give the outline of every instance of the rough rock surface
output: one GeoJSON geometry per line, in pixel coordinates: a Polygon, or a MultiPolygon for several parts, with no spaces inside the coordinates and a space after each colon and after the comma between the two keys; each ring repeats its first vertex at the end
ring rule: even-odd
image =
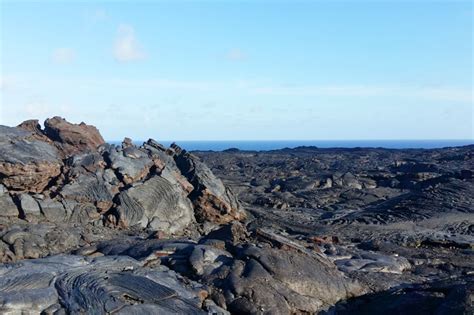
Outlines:
{"type": "Polygon", "coordinates": [[[31,215],[40,215],[41,210],[37,200],[36,200],[31,196],[27,194],[19,194],[18,198],[22,212],[22,216],[27,217],[31,215]]]}
{"type": "Polygon", "coordinates": [[[0,126],[0,313],[19,314],[202,314],[470,314],[473,310],[474,187],[473,146],[427,150],[343,149],[319,149],[310,147],[264,152],[245,152],[235,149],[222,152],[187,152],[175,144],[168,148],[151,139],[139,146],[126,137],[121,145],[104,143],[96,128],[83,124],[76,125],[56,117],[46,121],[44,130],[36,120],[27,121],[14,128],[0,126]]]}
{"type": "Polygon", "coordinates": [[[360,285],[343,275],[327,258],[302,249],[284,236],[274,235],[280,243],[285,243],[287,248],[267,244],[268,238],[264,239],[257,235],[238,242],[227,251],[211,241],[211,236],[202,244],[186,241],[168,241],[152,239],[144,240],[131,240],[119,243],[113,242],[105,242],[79,252],[94,255],[98,253],[109,256],[122,255],[129,256],[152,265],[155,261],[200,282],[207,287],[209,293],[221,306],[225,307],[232,313],[249,313],[292,314],[300,312],[314,312],[327,308],[340,300],[366,292],[360,285]]]}
{"type": "Polygon", "coordinates": [[[233,220],[241,220],[245,219],[245,214],[239,202],[232,193],[211,171],[207,166],[196,157],[176,145],[171,145],[174,152],[174,158],[178,167],[182,173],[194,187],[193,191],[189,195],[196,208],[196,217],[199,222],[209,221],[219,224],[227,223],[233,220]]]}
{"type": "Polygon", "coordinates": [[[39,312],[56,313],[65,312],[75,314],[154,314],[163,313],[186,314],[206,314],[201,308],[202,303],[198,294],[201,289],[199,284],[186,282],[175,273],[163,266],[152,269],[144,268],[142,263],[128,257],[106,257],[90,258],[78,256],[60,255],[42,259],[26,261],[8,266],[0,267],[0,312],[5,313],[39,312]]]}
{"type": "Polygon", "coordinates": [[[47,119],[44,124],[44,133],[53,141],[58,143],[66,156],[68,156],[82,152],[94,150],[99,146],[105,142],[97,129],[93,126],[87,125],[83,122],[79,124],[73,124],[60,117],[52,117],[54,118],[47,119]]]}
{"type": "Polygon", "coordinates": [[[0,126],[0,173],[1,183],[10,190],[17,191],[41,192],[49,185],[50,181],[59,175],[61,171],[62,162],[59,156],[58,150],[52,145],[46,142],[40,141],[35,138],[33,133],[17,128],[0,126]]]}
{"type": "Polygon", "coordinates": [[[183,152],[178,146],[168,149],[151,139],[138,148],[130,139],[125,139],[121,146],[105,144],[99,132],[95,127],[84,124],[72,124],[58,116],[46,120],[44,131],[35,119],[26,121],[15,128],[1,126],[0,143],[4,144],[0,149],[0,182],[8,190],[3,192],[0,199],[5,205],[4,216],[19,216],[30,222],[60,222],[104,224],[126,228],[136,225],[167,234],[181,234],[188,228],[196,232],[195,215],[202,213],[202,208],[220,218],[211,222],[201,221],[201,225],[224,223],[234,219],[243,219],[245,215],[236,198],[209,169],[195,158],[188,154],[179,156],[180,163],[198,165],[195,170],[185,173],[180,168],[175,160],[176,151],[183,152]],[[192,173],[193,184],[185,178],[192,173]]]}
{"type": "Polygon", "coordinates": [[[343,277],[342,273],[329,265],[323,263],[313,256],[300,252],[283,250],[272,248],[260,248],[254,245],[243,247],[238,256],[239,260],[234,262],[229,278],[229,290],[239,297],[229,303],[230,310],[236,312],[248,312],[255,313],[259,311],[274,314],[302,313],[306,312],[313,313],[338,301],[359,293],[360,288],[343,277]]]}
{"type": "Polygon", "coordinates": [[[474,268],[472,259],[474,244],[474,187],[473,170],[474,145],[462,147],[434,149],[391,150],[378,148],[324,149],[309,147],[262,152],[231,150],[224,152],[195,152],[244,202],[254,221],[248,224],[248,229],[284,229],[289,239],[320,252],[330,260],[347,276],[358,281],[368,292],[357,297],[340,301],[321,313],[331,314],[472,314],[473,282],[472,275],[474,268]]]}
{"type": "Polygon", "coordinates": [[[0,185],[0,216],[9,216],[18,217],[19,213],[18,209],[16,205],[8,193],[7,189],[2,185],[0,185]]]}
{"type": "Polygon", "coordinates": [[[192,204],[180,187],[172,184],[164,178],[156,176],[148,180],[143,183],[132,187],[122,192],[118,195],[119,203],[117,210],[119,223],[125,226],[131,226],[139,224],[143,227],[148,227],[152,229],[167,232],[171,234],[178,234],[195,221],[192,204]]]}
{"type": "Polygon", "coordinates": [[[130,145],[120,150],[114,149],[109,150],[106,157],[108,159],[112,169],[116,171],[125,184],[129,184],[145,178],[148,174],[153,163],[151,159],[148,156],[147,152],[140,150],[133,146],[130,145]]]}

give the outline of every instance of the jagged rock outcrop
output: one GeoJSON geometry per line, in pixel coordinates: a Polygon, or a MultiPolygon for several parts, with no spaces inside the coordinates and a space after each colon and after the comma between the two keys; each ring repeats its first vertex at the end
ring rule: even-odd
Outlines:
{"type": "Polygon", "coordinates": [[[70,156],[82,152],[96,150],[99,145],[106,143],[96,127],[88,125],[83,122],[79,124],[73,124],[68,122],[64,119],[58,116],[48,119],[44,123],[44,134],[48,136],[50,139],[58,144],[66,156],[70,156]]]}
{"type": "Polygon", "coordinates": [[[223,224],[235,220],[244,220],[246,215],[240,204],[229,188],[224,185],[199,158],[191,154],[174,144],[170,147],[174,152],[174,159],[183,176],[193,185],[193,189],[189,195],[195,207],[196,217],[199,222],[209,221],[218,224],[223,224]]]}
{"type": "Polygon", "coordinates": [[[148,174],[153,165],[153,161],[148,156],[147,152],[132,145],[129,145],[124,148],[119,148],[109,147],[105,156],[113,170],[115,170],[118,175],[125,184],[130,184],[144,179],[148,174]]]}
{"type": "Polygon", "coordinates": [[[192,184],[184,177],[173,158],[173,150],[168,150],[163,146],[154,140],[150,139],[145,143],[143,144],[143,148],[147,151],[161,177],[165,178],[170,182],[179,184],[188,194],[193,191],[194,188],[192,184]]]}
{"type": "Polygon", "coordinates": [[[18,125],[17,128],[22,129],[24,130],[32,133],[31,137],[41,141],[53,144],[53,141],[45,135],[42,129],[41,130],[41,125],[39,124],[39,120],[35,119],[31,119],[33,120],[27,120],[18,125]]]}
{"type": "Polygon", "coordinates": [[[108,188],[106,181],[103,178],[103,174],[99,173],[100,174],[82,174],[64,186],[60,191],[60,195],[66,200],[73,200],[77,202],[94,204],[98,209],[98,211],[104,213],[113,206],[113,194],[108,188]]]}
{"type": "Polygon", "coordinates": [[[117,209],[119,224],[126,226],[132,226],[139,224],[143,227],[147,227],[151,229],[165,232],[167,234],[178,234],[195,221],[192,204],[180,187],[172,184],[164,178],[157,176],[151,178],[142,184],[138,184],[124,191],[118,195],[119,203],[117,209]]]}
{"type": "Polygon", "coordinates": [[[11,191],[22,191],[38,193],[43,191],[49,184],[51,180],[60,175],[63,164],[58,150],[54,146],[47,142],[41,141],[34,137],[34,133],[17,128],[0,126],[0,182],[11,191]]]}
{"type": "Polygon", "coordinates": [[[104,224],[128,228],[135,225],[167,234],[182,234],[188,227],[196,232],[196,216],[202,225],[209,221],[214,225],[245,218],[244,211],[230,190],[202,163],[176,146],[169,150],[151,139],[138,148],[127,137],[121,146],[106,144],[97,129],[84,123],[73,124],[58,116],[45,120],[43,131],[37,120],[27,120],[15,128],[1,126],[0,131],[0,182],[7,190],[0,199],[5,205],[4,215],[24,218],[30,222],[78,223],[104,224]]]}

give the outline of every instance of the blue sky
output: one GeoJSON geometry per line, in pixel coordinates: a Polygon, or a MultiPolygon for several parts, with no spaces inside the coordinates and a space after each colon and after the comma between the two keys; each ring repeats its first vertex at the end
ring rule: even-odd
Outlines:
{"type": "Polygon", "coordinates": [[[470,1],[353,1],[204,1],[87,2],[41,2],[1,1],[1,99],[0,124],[15,125],[28,118],[44,119],[58,114],[74,122],[84,121],[97,126],[107,140],[119,140],[128,135],[134,139],[181,140],[327,139],[473,139],[473,78],[472,31],[473,9],[470,1]]]}

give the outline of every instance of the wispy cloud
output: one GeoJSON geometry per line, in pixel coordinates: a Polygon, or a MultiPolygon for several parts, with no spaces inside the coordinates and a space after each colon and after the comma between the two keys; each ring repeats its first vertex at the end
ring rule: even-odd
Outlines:
{"type": "Polygon", "coordinates": [[[76,55],[74,50],[70,48],[68,48],[62,47],[64,48],[59,48],[52,52],[52,58],[55,63],[62,64],[68,64],[74,61],[76,55]]]}
{"type": "Polygon", "coordinates": [[[201,91],[210,92],[219,89],[225,88],[225,83],[202,81],[183,80],[161,79],[136,79],[132,80],[126,79],[109,79],[100,82],[102,84],[126,88],[139,88],[162,89],[172,89],[194,91],[201,91]]]}
{"type": "Polygon", "coordinates": [[[239,94],[245,94],[251,97],[257,96],[320,97],[327,97],[336,99],[340,97],[365,98],[370,98],[376,101],[395,98],[410,100],[462,103],[473,103],[473,89],[465,86],[454,86],[442,85],[438,86],[418,85],[339,85],[335,84],[321,85],[291,85],[279,84],[266,80],[223,80],[219,81],[213,80],[187,80],[160,78],[144,78],[140,79],[118,78],[98,78],[92,77],[70,78],[41,77],[3,76],[0,80],[0,87],[3,91],[14,89],[21,93],[20,88],[30,90],[34,87],[39,89],[50,90],[59,87],[79,89],[93,89],[99,86],[111,89],[130,89],[148,91],[161,90],[212,94],[213,93],[228,93],[232,95],[238,91],[239,94]]]}
{"type": "Polygon", "coordinates": [[[239,61],[243,60],[247,58],[247,56],[244,52],[239,49],[232,49],[226,53],[226,58],[233,61],[239,61]]]}
{"type": "Polygon", "coordinates": [[[132,26],[125,24],[121,24],[118,28],[117,37],[115,41],[114,50],[113,52],[116,59],[121,62],[126,62],[140,60],[145,58],[145,53],[142,48],[136,37],[134,29],[132,26]]]}
{"type": "Polygon", "coordinates": [[[359,97],[398,97],[445,101],[473,102],[472,89],[445,86],[433,87],[393,86],[361,85],[311,85],[309,86],[271,86],[257,87],[252,90],[257,94],[283,96],[306,96],[359,97]]]}

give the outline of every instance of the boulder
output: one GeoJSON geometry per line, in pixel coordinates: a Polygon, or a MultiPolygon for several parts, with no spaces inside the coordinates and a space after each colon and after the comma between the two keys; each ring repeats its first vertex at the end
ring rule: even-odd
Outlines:
{"type": "Polygon", "coordinates": [[[106,160],[109,162],[111,168],[117,172],[121,180],[126,184],[131,184],[145,178],[148,174],[153,163],[146,152],[140,150],[134,146],[128,146],[123,149],[117,148],[110,146],[105,153],[106,160]]]}
{"type": "Polygon", "coordinates": [[[46,198],[46,199],[37,201],[39,203],[41,210],[41,212],[48,221],[53,222],[64,222],[68,216],[68,214],[65,208],[61,202],[57,200],[46,198]]]}
{"type": "Polygon", "coordinates": [[[12,199],[3,185],[0,185],[0,216],[11,217],[17,217],[19,216],[19,212],[17,207],[12,199]]]}
{"type": "Polygon", "coordinates": [[[63,252],[79,245],[81,235],[77,229],[71,227],[64,229],[58,227],[50,224],[31,224],[25,225],[15,225],[8,228],[3,234],[1,238],[4,243],[8,244],[11,250],[11,254],[0,258],[0,260],[4,261],[28,258],[34,258],[43,257],[55,253],[63,252]]]}
{"type": "Polygon", "coordinates": [[[48,119],[44,123],[44,133],[60,147],[65,156],[70,156],[78,153],[96,150],[98,146],[104,144],[105,142],[101,135],[96,127],[84,123],[76,124],[70,123],[58,116],[48,119]]]}
{"type": "Polygon", "coordinates": [[[218,268],[225,264],[229,264],[233,259],[232,255],[224,250],[218,249],[210,246],[204,245],[196,245],[193,250],[189,258],[189,262],[192,267],[195,274],[201,277],[209,276],[215,272],[218,268]]]}
{"type": "MultiPolygon", "coordinates": [[[[86,201],[99,204],[104,201],[104,206],[98,205],[98,208],[104,211],[108,209],[111,205],[111,198],[120,191],[119,190],[123,185],[117,177],[114,171],[108,167],[107,163],[99,152],[90,152],[85,154],[75,155],[67,160],[68,172],[67,170],[65,182],[66,186],[80,183],[83,179],[87,178],[86,183],[92,184],[95,188],[89,186],[88,188],[96,191],[92,193],[91,191],[87,192],[83,191],[81,195],[87,195],[86,201]]],[[[76,191],[78,187],[68,187],[76,191]]]]}
{"type": "Polygon", "coordinates": [[[232,271],[228,277],[228,284],[230,289],[237,298],[228,300],[229,310],[237,313],[246,312],[255,314],[259,312],[277,314],[315,313],[339,301],[360,293],[362,289],[329,264],[323,264],[320,260],[301,252],[264,247],[262,248],[251,244],[244,247],[237,257],[239,259],[232,267],[232,271]]]}
{"type": "Polygon", "coordinates": [[[68,175],[69,177],[73,176],[74,177],[80,174],[89,173],[95,173],[98,171],[105,169],[107,165],[102,156],[99,152],[89,152],[81,154],[75,155],[67,160],[67,166],[71,167],[68,175]]]}
{"type": "Polygon", "coordinates": [[[61,173],[62,162],[58,150],[52,145],[46,142],[37,140],[32,132],[10,127],[0,126],[0,182],[10,190],[29,192],[41,192],[48,186],[51,181],[61,173]]]}
{"type": "Polygon", "coordinates": [[[237,221],[234,221],[224,225],[217,229],[212,231],[205,236],[204,240],[219,240],[224,242],[230,245],[234,246],[238,244],[247,240],[249,236],[249,232],[246,229],[244,225],[237,221]]]}
{"type": "Polygon", "coordinates": [[[103,173],[99,172],[97,174],[90,174],[92,173],[81,174],[72,181],[67,184],[61,189],[60,194],[65,200],[72,200],[78,202],[95,204],[94,205],[98,208],[100,212],[105,212],[110,209],[113,203],[113,194],[107,188],[113,189],[110,185],[109,187],[102,177],[103,173]]]}
{"type": "Polygon", "coordinates": [[[144,143],[143,147],[148,153],[161,177],[165,178],[169,181],[173,183],[177,183],[188,193],[194,190],[193,185],[182,175],[180,170],[177,166],[173,158],[170,154],[173,154],[173,151],[167,149],[153,139],[149,139],[146,143],[144,143]]]}
{"type": "Polygon", "coordinates": [[[125,137],[122,142],[122,148],[124,149],[128,147],[132,147],[133,145],[133,140],[131,138],[125,137]]]}
{"type": "Polygon", "coordinates": [[[18,125],[17,128],[33,133],[31,137],[41,141],[46,142],[51,144],[54,142],[46,136],[43,132],[40,125],[38,120],[37,119],[33,119],[31,120],[27,120],[18,125]]]}
{"type": "Polygon", "coordinates": [[[89,203],[80,203],[72,201],[68,201],[63,203],[66,210],[70,215],[67,222],[74,223],[78,223],[84,225],[89,223],[98,222],[101,218],[101,216],[97,209],[93,204],[89,203]]]}
{"type": "Polygon", "coordinates": [[[41,213],[40,207],[37,201],[31,196],[27,194],[20,194],[19,196],[19,200],[21,208],[23,213],[26,217],[30,215],[40,215],[41,213]]]}
{"type": "Polygon", "coordinates": [[[334,260],[339,269],[347,273],[355,271],[370,272],[379,272],[401,274],[406,270],[410,269],[411,265],[406,258],[399,256],[391,256],[367,251],[356,254],[349,258],[334,260]]]}
{"type": "Polygon", "coordinates": [[[343,187],[353,188],[358,189],[362,189],[362,185],[356,177],[352,173],[348,172],[344,173],[345,174],[335,173],[333,176],[333,182],[337,185],[343,187]]]}
{"type": "Polygon", "coordinates": [[[129,189],[122,192],[118,195],[119,203],[117,208],[118,222],[124,226],[131,226],[139,224],[144,227],[148,227],[153,230],[159,230],[171,234],[178,234],[182,233],[184,229],[195,221],[192,205],[190,201],[180,186],[174,185],[167,180],[158,176],[154,176],[142,184],[140,183],[135,185],[129,189]]]}
{"type": "Polygon", "coordinates": [[[192,200],[195,210],[196,219],[201,223],[208,221],[218,224],[223,224],[235,220],[245,220],[246,214],[239,202],[230,189],[223,184],[199,158],[185,151],[178,146],[174,144],[170,147],[174,152],[174,160],[181,173],[194,187],[193,191],[189,194],[189,198],[192,200]]]}

